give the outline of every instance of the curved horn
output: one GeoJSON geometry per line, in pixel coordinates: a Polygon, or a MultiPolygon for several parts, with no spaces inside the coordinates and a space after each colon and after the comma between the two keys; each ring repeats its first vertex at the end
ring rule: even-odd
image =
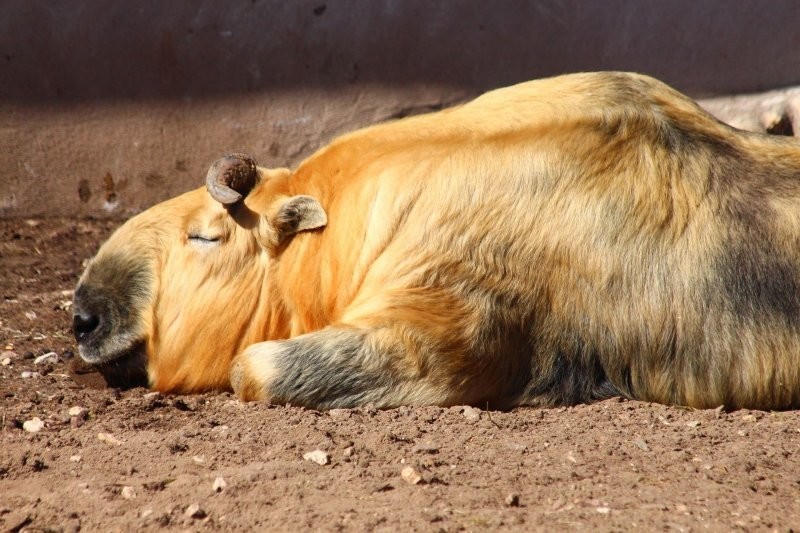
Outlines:
{"type": "Polygon", "coordinates": [[[245,154],[229,154],[214,162],[209,169],[206,179],[206,186],[209,193],[214,199],[225,205],[235,204],[245,197],[257,183],[258,179],[257,164],[254,158],[245,154]]]}

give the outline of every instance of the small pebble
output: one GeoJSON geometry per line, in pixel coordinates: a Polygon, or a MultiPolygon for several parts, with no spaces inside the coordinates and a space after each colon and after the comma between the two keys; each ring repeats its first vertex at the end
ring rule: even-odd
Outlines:
{"type": "Polygon", "coordinates": [[[73,406],[68,410],[68,414],[73,417],[84,419],[88,416],[88,409],[78,406],[73,406]]]}
{"type": "Polygon", "coordinates": [[[756,422],[757,420],[756,416],[752,414],[746,414],[748,415],[743,415],[741,419],[746,422],[756,422]]]}
{"type": "Polygon", "coordinates": [[[633,444],[640,449],[644,451],[649,451],[649,447],[648,446],[644,440],[640,438],[638,438],[633,440],[633,444]]]}
{"type": "Polygon", "coordinates": [[[7,366],[11,364],[11,358],[7,357],[5,358],[3,358],[0,362],[1,365],[2,363],[2,366],[7,366]]]}
{"type": "Polygon", "coordinates": [[[481,416],[481,410],[470,406],[465,406],[462,412],[463,416],[470,422],[476,422],[480,420],[481,416]]]}
{"type": "Polygon", "coordinates": [[[686,423],[686,426],[692,428],[696,428],[696,427],[700,426],[700,421],[694,420],[695,421],[690,421],[686,423]]]}
{"type": "Polygon", "coordinates": [[[343,456],[346,457],[352,457],[354,453],[354,448],[353,446],[349,446],[343,450],[343,456]]]}
{"type": "Polygon", "coordinates": [[[412,466],[406,466],[401,472],[401,478],[408,483],[412,485],[416,485],[422,481],[422,477],[412,466]]]}
{"type": "Polygon", "coordinates": [[[156,400],[161,398],[162,394],[157,391],[153,391],[155,392],[150,392],[143,395],[142,398],[146,400],[156,400]]]}
{"type": "Polygon", "coordinates": [[[219,493],[223,491],[227,487],[227,483],[225,481],[222,477],[216,477],[212,485],[212,487],[213,491],[219,493]]]}
{"type": "Polygon", "coordinates": [[[82,458],[80,455],[73,455],[68,459],[72,462],[80,462],[82,458]]]}
{"type": "Polygon", "coordinates": [[[332,409],[327,412],[328,416],[336,420],[344,420],[349,419],[351,415],[351,411],[347,409],[342,409],[338,408],[336,409],[332,409]]]}
{"type": "Polygon", "coordinates": [[[528,448],[526,444],[516,442],[506,441],[504,444],[505,447],[510,450],[523,452],[527,450],[527,448],[528,448]]]}
{"type": "Polygon", "coordinates": [[[418,443],[413,447],[412,451],[419,453],[425,453],[434,454],[439,452],[439,447],[435,444],[429,441],[423,441],[418,443]]]}
{"type": "Polygon", "coordinates": [[[519,495],[515,493],[510,493],[512,494],[507,495],[504,501],[506,506],[513,507],[518,507],[520,502],[519,495]]]}
{"type": "Polygon", "coordinates": [[[109,433],[101,433],[103,432],[97,434],[97,439],[106,443],[118,446],[123,444],[123,442],[115,437],[109,433]]]}
{"type": "Polygon", "coordinates": [[[36,313],[33,311],[28,311],[24,313],[26,317],[30,320],[35,320],[37,317],[36,313]]]}
{"type": "Polygon", "coordinates": [[[51,351],[39,356],[34,359],[34,365],[37,365],[49,363],[56,363],[59,361],[57,353],[51,351]]]}
{"type": "Polygon", "coordinates": [[[41,431],[44,427],[44,423],[39,417],[35,417],[30,420],[25,421],[23,424],[23,429],[28,432],[35,433],[41,431]]]}
{"type": "Polygon", "coordinates": [[[580,462],[580,456],[573,451],[569,451],[566,456],[567,460],[575,464],[579,464],[580,462]]]}
{"type": "Polygon", "coordinates": [[[394,490],[394,486],[390,483],[386,482],[382,483],[380,483],[374,486],[370,491],[372,493],[379,493],[394,490]]]}
{"type": "Polygon", "coordinates": [[[320,465],[328,465],[330,462],[330,457],[328,453],[321,450],[314,450],[303,455],[303,459],[309,461],[316,463],[320,465]]]}
{"type": "Polygon", "coordinates": [[[39,377],[41,375],[37,372],[27,371],[23,371],[20,375],[22,379],[27,379],[39,377]]]}
{"type": "Polygon", "coordinates": [[[205,511],[203,511],[197,503],[193,503],[187,507],[184,513],[186,517],[195,518],[204,518],[206,515],[205,511]]]}
{"type": "Polygon", "coordinates": [[[132,499],[136,498],[136,492],[134,488],[130,486],[124,486],[121,491],[121,494],[123,498],[128,499],[132,499]]]}
{"type": "Polygon", "coordinates": [[[602,507],[598,507],[594,510],[597,510],[595,511],[601,514],[609,514],[611,510],[609,507],[601,506],[602,507]]]}

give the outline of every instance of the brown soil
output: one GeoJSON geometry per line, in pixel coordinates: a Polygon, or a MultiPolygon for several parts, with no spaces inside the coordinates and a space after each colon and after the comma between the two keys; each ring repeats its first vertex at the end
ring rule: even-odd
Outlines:
{"type": "Polygon", "coordinates": [[[259,403],[241,404],[229,393],[162,397],[141,388],[122,391],[106,388],[94,374],[79,374],[69,329],[71,292],[83,264],[117,223],[104,221],[52,219],[48,220],[0,220],[0,462],[0,530],[93,531],[175,529],[206,530],[519,530],[786,530],[800,528],[800,412],[702,411],[616,400],[564,409],[521,408],[508,412],[474,412],[460,408],[401,408],[382,412],[368,408],[322,412],[259,403]],[[317,448],[330,454],[329,465],[319,465],[302,457],[317,448]],[[35,364],[36,357],[54,351],[59,361],[35,364]],[[37,433],[22,428],[37,417],[45,424],[37,433]],[[69,416],[72,407],[85,407],[86,415],[69,416]],[[415,470],[408,476],[409,483],[401,474],[408,466],[415,470]],[[219,477],[226,486],[214,488],[219,477]]]}

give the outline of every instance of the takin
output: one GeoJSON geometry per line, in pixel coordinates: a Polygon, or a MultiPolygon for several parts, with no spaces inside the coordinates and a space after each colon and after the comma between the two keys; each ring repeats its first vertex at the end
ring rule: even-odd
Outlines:
{"type": "Polygon", "coordinates": [[[680,93],[649,77],[626,73],[584,73],[534,81],[493,91],[459,107],[378,125],[339,137],[291,170],[262,168],[249,155],[231,154],[212,164],[204,187],[163,202],[130,219],[111,236],[85,270],[75,292],[73,326],[82,358],[119,383],[145,383],[157,391],[182,393],[232,389],[243,400],[265,400],[322,409],[373,404],[377,406],[470,404],[502,409],[520,405],[559,406],[619,397],[700,408],[790,409],[800,407],[800,146],[795,140],[740,131],[719,122],[680,93]]]}

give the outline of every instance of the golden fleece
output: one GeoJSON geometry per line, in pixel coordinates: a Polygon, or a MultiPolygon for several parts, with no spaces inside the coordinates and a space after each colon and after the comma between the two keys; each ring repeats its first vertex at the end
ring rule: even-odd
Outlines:
{"type": "Polygon", "coordinates": [[[232,388],[243,400],[267,400],[322,409],[372,404],[376,406],[473,404],[493,408],[568,405],[614,396],[695,407],[780,409],[800,407],[800,146],[795,140],[743,132],[718,122],[684,95],[645,75],[609,72],[566,75],[492,91],[460,107],[370,127],[338,138],[292,170],[261,168],[249,156],[232,153],[210,167],[206,186],[161,203],[129,220],[104,244],[83,275],[75,292],[74,327],[81,356],[121,383],[144,382],[163,393],[232,388]]]}

